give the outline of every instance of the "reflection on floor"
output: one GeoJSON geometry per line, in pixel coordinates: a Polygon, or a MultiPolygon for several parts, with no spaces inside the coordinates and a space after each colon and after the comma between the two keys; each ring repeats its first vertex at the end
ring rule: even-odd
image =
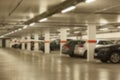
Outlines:
{"type": "Polygon", "coordinates": [[[67,56],[59,56],[59,54],[40,54],[40,56],[32,56],[24,54],[19,53],[18,51],[7,49],[0,49],[0,80],[120,80],[120,64],[104,64],[99,62],[95,63],[88,63],[83,59],[75,58],[71,58],[67,56]]]}

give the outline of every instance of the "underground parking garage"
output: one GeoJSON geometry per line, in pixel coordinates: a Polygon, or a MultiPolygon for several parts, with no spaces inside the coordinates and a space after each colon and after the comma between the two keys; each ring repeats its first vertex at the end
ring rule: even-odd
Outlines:
{"type": "Polygon", "coordinates": [[[119,69],[120,63],[120,5],[119,7],[120,0],[74,0],[35,0],[37,1],[31,0],[1,0],[0,5],[0,80],[120,80],[120,74],[119,69]]]}

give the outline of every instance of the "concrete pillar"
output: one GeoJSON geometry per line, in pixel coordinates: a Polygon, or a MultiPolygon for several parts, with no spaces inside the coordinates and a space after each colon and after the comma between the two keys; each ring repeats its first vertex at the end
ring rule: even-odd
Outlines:
{"type": "Polygon", "coordinates": [[[88,63],[89,62],[93,62],[94,60],[94,52],[96,44],[96,25],[94,24],[89,24],[88,27],[88,45],[87,46],[88,50],[87,55],[88,53],[87,58],[88,63]]]}
{"type": "Polygon", "coordinates": [[[22,50],[25,50],[25,37],[23,35],[21,41],[22,50]]]}
{"type": "Polygon", "coordinates": [[[29,50],[30,52],[31,48],[31,35],[29,35],[31,34],[27,35],[27,50],[29,50]]]}
{"type": "Polygon", "coordinates": [[[60,41],[61,39],[60,44],[60,56],[62,53],[62,46],[66,43],[67,39],[67,29],[63,28],[61,28],[60,31],[60,41]]]}
{"type": "Polygon", "coordinates": [[[34,36],[34,51],[39,51],[39,37],[38,33],[35,33],[34,36]]]}
{"type": "Polygon", "coordinates": [[[45,43],[44,46],[45,44],[44,48],[44,52],[47,54],[51,53],[50,52],[50,33],[48,29],[47,28],[44,32],[45,36],[45,40],[44,43],[45,43]]]}

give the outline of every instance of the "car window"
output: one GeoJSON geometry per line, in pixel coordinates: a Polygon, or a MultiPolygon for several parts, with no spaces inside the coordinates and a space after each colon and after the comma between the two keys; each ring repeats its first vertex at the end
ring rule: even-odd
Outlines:
{"type": "Polygon", "coordinates": [[[96,44],[103,45],[114,44],[110,41],[100,41],[96,44]]]}
{"type": "Polygon", "coordinates": [[[71,44],[73,42],[71,41],[67,41],[66,44],[71,44]]]}
{"type": "Polygon", "coordinates": [[[78,44],[85,44],[85,41],[78,41],[77,45],[78,44]]]}
{"type": "Polygon", "coordinates": [[[75,40],[77,41],[71,41],[67,44],[73,45],[80,44],[84,44],[86,42],[84,41],[79,41],[75,40]]]}
{"type": "Polygon", "coordinates": [[[113,42],[109,41],[104,42],[107,44],[113,44],[113,42]]]}
{"type": "Polygon", "coordinates": [[[100,41],[96,44],[104,45],[104,42],[102,41],[100,41]]]}
{"type": "Polygon", "coordinates": [[[73,42],[69,45],[75,45],[79,42],[75,41],[71,41],[73,42]]]}

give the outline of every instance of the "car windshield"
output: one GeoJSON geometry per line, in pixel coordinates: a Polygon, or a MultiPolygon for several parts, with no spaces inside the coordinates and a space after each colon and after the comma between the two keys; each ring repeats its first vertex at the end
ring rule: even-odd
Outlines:
{"type": "Polygon", "coordinates": [[[97,44],[106,45],[113,44],[111,41],[98,41],[97,44]]]}

